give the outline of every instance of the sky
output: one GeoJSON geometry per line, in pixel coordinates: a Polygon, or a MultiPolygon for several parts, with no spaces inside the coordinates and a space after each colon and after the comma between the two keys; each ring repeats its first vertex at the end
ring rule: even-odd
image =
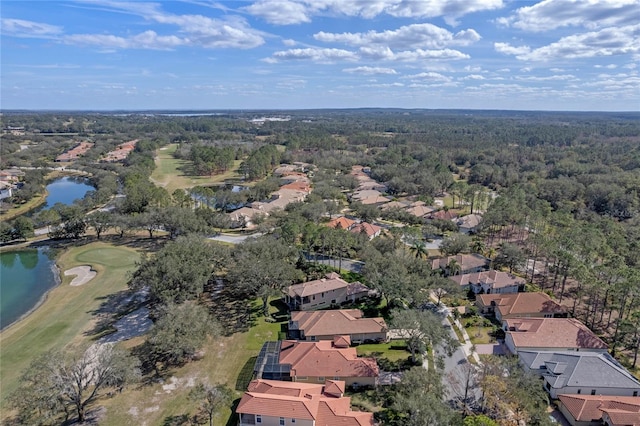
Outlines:
{"type": "Polygon", "coordinates": [[[152,2],[100,0],[54,1],[0,0],[0,109],[106,110],[189,109],[294,109],[384,107],[443,109],[484,109],[582,111],[640,111],[640,0],[277,0],[237,1],[193,0],[152,2]]]}

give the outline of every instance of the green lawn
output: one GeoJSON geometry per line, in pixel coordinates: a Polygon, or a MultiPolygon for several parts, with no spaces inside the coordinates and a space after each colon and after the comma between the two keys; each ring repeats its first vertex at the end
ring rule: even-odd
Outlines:
{"type": "Polygon", "coordinates": [[[134,266],[139,254],[131,248],[113,246],[105,243],[97,242],[89,244],[71,248],[58,258],[57,263],[61,271],[80,265],[90,265],[98,273],[93,280],[83,286],[73,287],[68,285],[73,277],[62,276],[62,284],[52,290],[42,305],[26,318],[11,326],[0,334],[0,377],[2,377],[2,386],[0,390],[0,400],[3,405],[8,394],[16,388],[18,379],[32,359],[45,352],[69,346],[89,344],[91,339],[83,334],[92,327],[94,318],[92,312],[99,307],[107,295],[126,289],[127,274],[134,266]]]}
{"type": "Polygon", "coordinates": [[[177,159],[173,156],[178,146],[177,144],[171,144],[156,151],[156,167],[151,176],[151,181],[157,185],[163,187],[170,193],[177,189],[185,189],[197,186],[206,186],[220,183],[228,179],[240,179],[241,177],[237,172],[241,162],[240,160],[235,161],[232,169],[222,174],[211,176],[197,176],[191,174],[191,162],[187,160],[177,159]]]}
{"type": "Polygon", "coordinates": [[[393,362],[401,360],[406,360],[410,353],[407,351],[405,342],[400,340],[396,340],[385,343],[375,344],[363,344],[356,347],[359,356],[372,356],[376,358],[387,358],[388,360],[393,362]]]}

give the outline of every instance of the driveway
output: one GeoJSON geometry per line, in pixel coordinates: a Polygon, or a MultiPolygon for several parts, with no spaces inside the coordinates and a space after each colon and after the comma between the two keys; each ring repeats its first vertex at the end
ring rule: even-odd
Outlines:
{"type": "Polygon", "coordinates": [[[207,238],[207,239],[233,244],[238,244],[244,241],[249,238],[259,237],[262,233],[254,233],[252,234],[241,235],[221,234],[207,238]]]}

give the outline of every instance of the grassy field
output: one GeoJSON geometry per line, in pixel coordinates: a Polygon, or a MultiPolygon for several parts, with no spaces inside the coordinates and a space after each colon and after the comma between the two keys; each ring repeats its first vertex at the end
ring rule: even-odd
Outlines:
{"type": "Polygon", "coordinates": [[[232,169],[223,174],[211,176],[197,176],[193,174],[190,161],[174,158],[173,155],[179,145],[171,144],[156,151],[156,167],[151,176],[151,179],[156,185],[164,187],[170,193],[177,189],[184,189],[191,188],[195,186],[206,186],[220,183],[228,179],[240,179],[241,177],[238,172],[241,161],[235,161],[232,169]]]}
{"type": "MultiPolygon", "coordinates": [[[[282,323],[267,323],[263,317],[256,317],[252,327],[247,331],[213,339],[205,345],[203,358],[167,372],[161,379],[127,390],[111,399],[102,401],[107,410],[106,416],[100,424],[118,426],[124,424],[168,424],[178,424],[194,415],[197,410],[197,403],[188,399],[188,394],[192,386],[198,381],[225,384],[236,391],[236,398],[240,398],[251,377],[256,356],[265,341],[278,339],[282,323]]],[[[231,416],[232,412],[230,408],[217,414],[213,423],[217,425],[236,425],[231,416]]],[[[255,312],[262,308],[257,300],[253,305],[255,312]]],[[[272,312],[278,310],[272,307],[272,312]]]]}
{"type": "Polygon", "coordinates": [[[85,245],[71,248],[60,256],[57,263],[61,271],[80,265],[91,265],[98,275],[86,285],[74,287],[68,285],[73,277],[62,276],[62,284],[52,290],[47,296],[43,304],[27,317],[11,326],[0,334],[0,375],[2,379],[2,386],[0,390],[0,400],[4,406],[6,396],[17,387],[19,377],[32,359],[41,354],[59,348],[90,343],[88,338],[83,333],[91,328],[94,318],[92,312],[99,308],[106,296],[126,288],[127,272],[133,268],[139,254],[133,249],[125,247],[118,247],[104,243],[96,242],[85,245]]]}

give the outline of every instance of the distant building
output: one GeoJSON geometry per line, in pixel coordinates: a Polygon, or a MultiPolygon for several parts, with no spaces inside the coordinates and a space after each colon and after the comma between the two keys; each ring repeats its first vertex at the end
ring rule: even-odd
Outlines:
{"type": "Polygon", "coordinates": [[[81,142],[70,150],[64,153],[59,155],[55,160],[57,162],[70,162],[75,160],[82,156],[92,148],[95,144],[88,142],[81,142]]]}
{"type": "Polygon", "coordinates": [[[464,289],[471,289],[475,294],[516,293],[525,287],[525,280],[512,274],[505,272],[492,270],[488,271],[478,272],[467,274],[450,276],[449,278],[458,284],[464,289]]]}
{"type": "Polygon", "coordinates": [[[480,272],[486,270],[489,262],[487,258],[479,254],[460,254],[433,259],[431,262],[431,266],[432,270],[441,270],[446,276],[454,274],[450,269],[452,262],[454,262],[459,268],[458,275],[470,274],[476,272],[480,272]]]}

